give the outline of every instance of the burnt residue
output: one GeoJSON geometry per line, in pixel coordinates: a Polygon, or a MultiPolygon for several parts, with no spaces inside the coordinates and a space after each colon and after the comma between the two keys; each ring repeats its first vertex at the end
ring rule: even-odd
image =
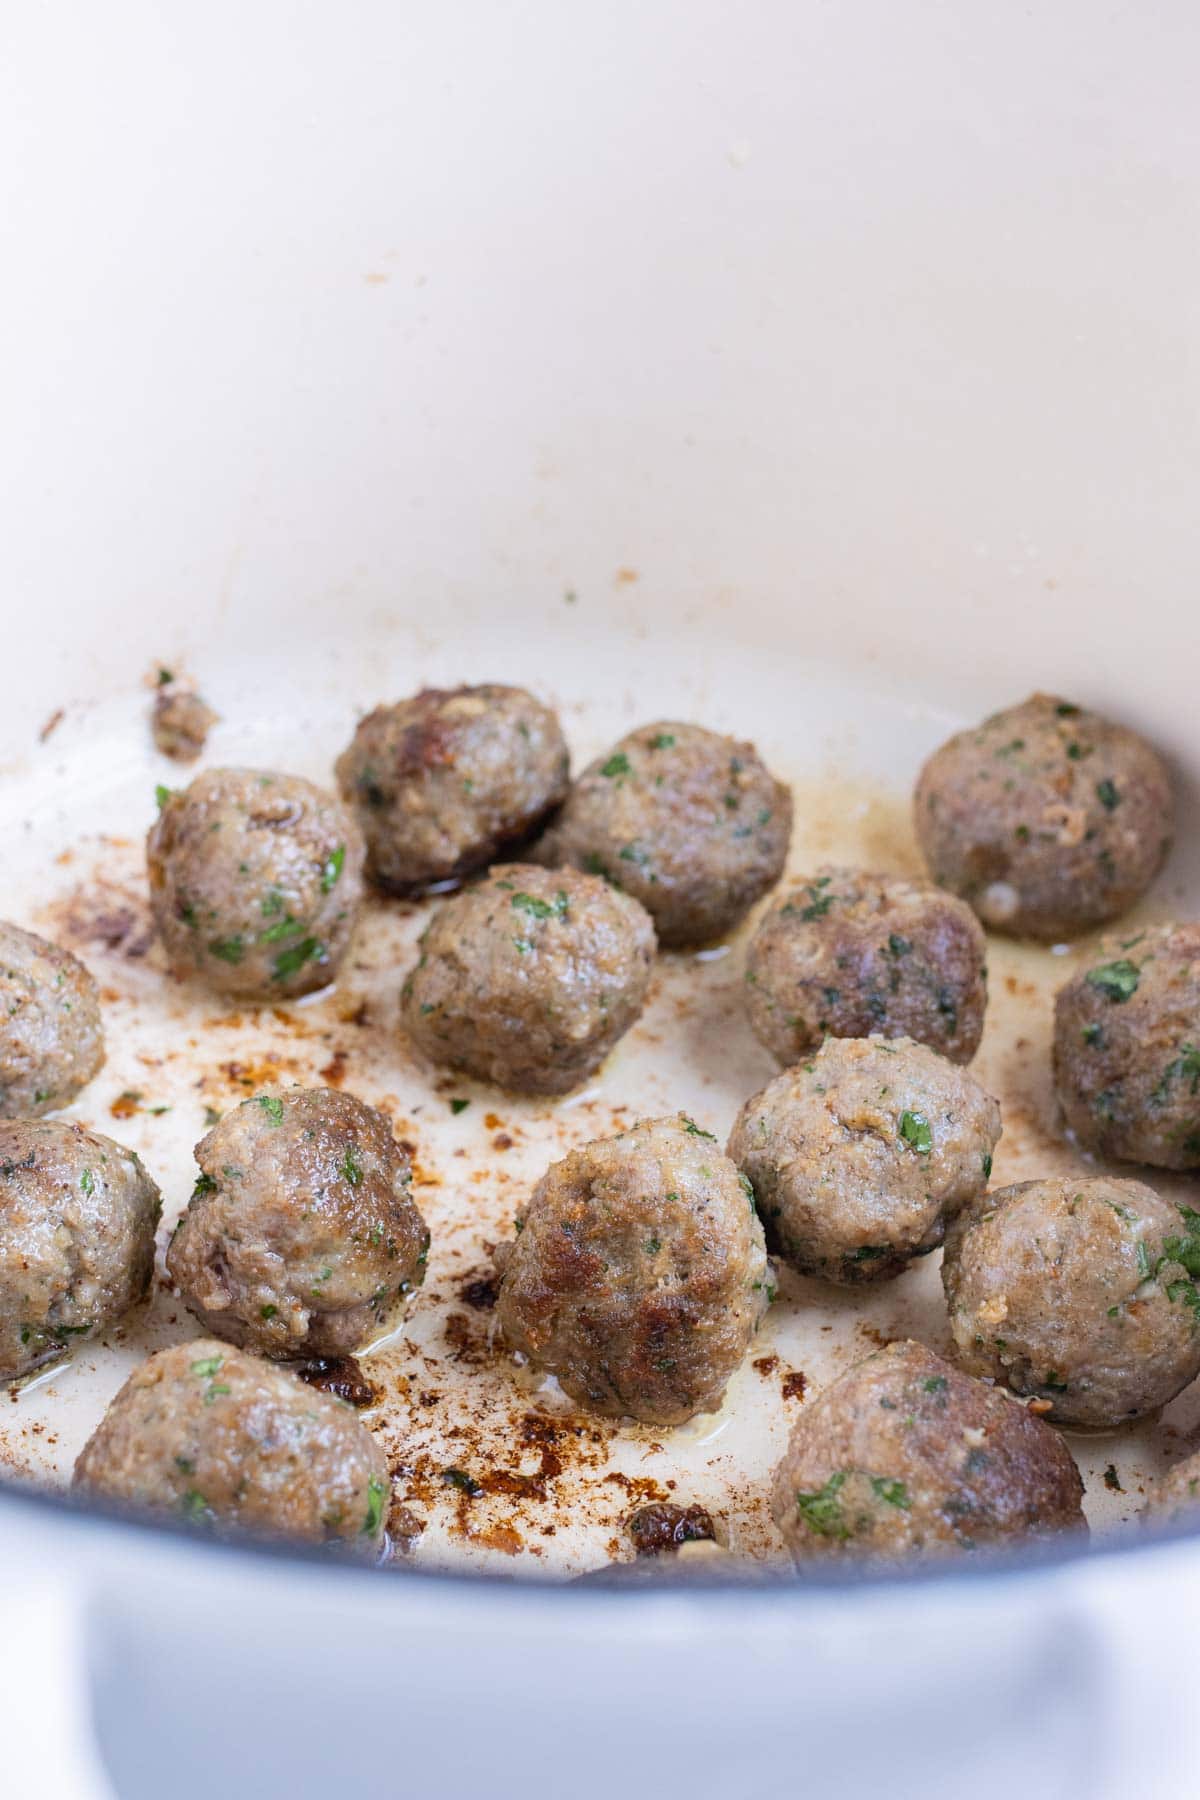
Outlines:
{"type": "Polygon", "coordinates": [[[713,1521],[707,1510],[697,1504],[685,1507],[670,1503],[660,1502],[641,1507],[628,1519],[627,1528],[636,1553],[640,1557],[657,1555],[667,1551],[675,1551],[684,1543],[715,1540],[713,1521]]]}
{"type": "Polygon", "coordinates": [[[464,1303],[476,1310],[490,1310],[495,1306],[498,1292],[497,1282],[495,1276],[485,1276],[469,1280],[459,1290],[460,1297],[464,1303]]]}
{"type": "Polygon", "coordinates": [[[295,1373],[310,1386],[363,1409],[376,1405],[380,1397],[380,1391],[365,1374],[356,1358],[349,1356],[312,1358],[295,1365],[295,1373]]]}
{"type": "Polygon", "coordinates": [[[807,1386],[806,1376],[802,1372],[794,1370],[786,1370],[781,1379],[781,1390],[784,1400],[789,1401],[793,1400],[802,1401],[805,1397],[807,1386]]]}
{"type": "Polygon", "coordinates": [[[148,902],[142,894],[98,876],[91,883],[75,887],[62,899],[45,908],[42,915],[54,940],[79,950],[103,951],[130,961],[141,961],[154,944],[155,933],[148,902]]]}
{"type": "Polygon", "coordinates": [[[779,1359],[777,1355],[771,1354],[753,1360],[753,1366],[757,1373],[765,1378],[773,1375],[779,1366],[779,1359]]]}

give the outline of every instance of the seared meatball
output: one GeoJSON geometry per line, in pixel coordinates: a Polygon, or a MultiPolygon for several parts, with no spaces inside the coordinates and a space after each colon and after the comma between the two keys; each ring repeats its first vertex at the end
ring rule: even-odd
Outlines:
{"type": "Polygon", "coordinates": [[[136,1155],[106,1137],[71,1123],[56,1121],[0,1121],[0,1379],[17,1378],[60,1356],[80,1338],[92,1337],[117,1321],[146,1295],[153,1270],[155,1232],[161,1212],[161,1195],[136,1155]]]}
{"type": "Polygon", "coordinates": [[[387,891],[404,894],[471,873],[531,837],[568,792],[569,755],[556,714],[523,689],[494,684],[450,689],[425,689],[406,701],[378,707],[362,720],[335,770],[343,795],[355,807],[367,842],[370,876],[387,891]]]}
{"type": "Polygon", "coordinates": [[[382,1450],[349,1407],[302,1384],[294,1375],[218,1341],[201,1339],[158,1352],[141,1365],[120,1390],[76,1462],[73,1485],[137,1508],[173,1515],[191,1524],[377,1548],[382,1540],[390,1499],[390,1480],[382,1450]]]}
{"type": "Polygon", "coordinates": [[[747,1185],[708,1133],[680,1115],[641,1122],[617,1137],[591,1143],[552,1165],[535,1189],[514,1241],[496,1252],[501,1277],[495,1317],[507,1342],[539,1368],[554,1374],[569,1397],[599,1413],[663,1425],[680,1423],[697,1412],[715,1410],[768,1305],[773,1287],[763,1236],[747,1185]]]}
{"type": "Polygon", "coordinates": [[[181,792],[160,791],[162,810],[146,841],[151,904],[173,970],[226,993],[272,999],[304,994],[331,982],[348,944],[362,893],[363,844],[356,824],[338,800],[297,776],[224,768],[203,773],[181,792]]]}
{"type": "Polygon", "coordinates": [[[1016,1393],[1047,1401],[1047,1415],[1061,1424],[1112,1428],[1164,1406],[1200,1373],[1200,1293],[1191,1276],[1200,1270],[1200,1215],[1182,1211],[1138,1181],[1059,1176],[999,1190],[961,1216],[947,1234],[943,1278],[959,1360],[968,1371],[1004,1382],[1016,1393]]]}
{"type": "Polygon", "coordinates": [[[746,996],[751,1023],[759,1039],[782,1063],[798,1062],[826,1037],[858,1038],[873,1035],[914,1038],[960,1064],[973,1058],[982,1035],[986,997],[986,949],[983,931],[967,904],[927,883],[825,866],[813,878],[793,884],[759,924],[746,957],[746,996]]]}
{"type": "Polygon", "coordinates": [[[339,1356],[361,1349],[393,1323],[408,1293],[423,1280],[430,1234],[410,1194],[411,1164],[382,1113],[346,1093],[300,1088],[258,1095],[231,1111],[195,1148],[201,1176],[168,1248],[167,1272],[204,1328],[227,1340],[277,1357],[339,1356]]]}
{"type": "Polygon", "coordinates": [[[753,746],[688,723],[653,723],[630,734],[586,768],[572,787],[562,814],[539,850],[541,861],[574,866],[602,876],[639,900],[652,915],[660,943],[673,947],[701,944],[731,930],[759,897],[779,879],[786,859],[792,824],[792,795],[764,766],[753,746]]]}
{"type": "Polygon", "coordinates": [[[1054,1052],[1055,1081],[1065,1120],[1082,1146],[1103,1155],[1177,1170],[1200,1166],[1200,923],[1153,927],[1132,938],[1105,941],[1088,967],[1061,990],[1056,1001],[1054,1052]]]}
{"type": "Polygon", "coordinates": [[[1200,1523],[1200,1452],[1196,1452],[1174,1466],[1152,1485],[1142,1516],[1144,1523],[1160,1526],[1187,1519],[1200,1523]]]}
{"type": "Polygon", "coordinates": [[[35,1117],[69,1104],[102,1067],[105,1053],[97,986],[88,970],[70,953],[17,926],[0,921],[0,1118],[35,1117]]]}
{"type": "Polygon", "coordinates": [[[1146,889],[1164,863],[1174,827],[1168,771],[1158,754],[1135,733],[1055,696],[1039,694],[950,739],[925,764],[915,790],[916,831],[935,881],[969,901],[986,924],[1000,931],[1045,941],[1065,940],[1122,915],[1146,889]]]}
{"type": "Polygon", "coordinates": [[[560,1094],[584,1083],[640,1014],[646,997],[656,941],[650,918],[639,903],[594,877],[568,869],[551,872],[533,865],[500,864],[479,884],[443,903],[421,941],[421,954],[402,989],[401,1016],[409,1035],[432,1060],[517,1092],[560,1094]]]}
{"type": "Polygon", "coordinates": [[[1000,1127],[1000,1107],[973,1079],[926,1047],[906,1039],[874,1039],[829,1039],[808,1063],[785,1071],[743,1106],[733,1128],[727,1152],[752,1185],[770,1246],[801,1272],[850,1285],[892,1277],[942,1243],[947,1221],[986,1189],[1000,1127]]]}
{"type": "Polygon", "coordinates": [[[774,1480],[773,1513],[794,1558],[887,1561],[948,1556],[1021,1538],[1046,1538],[1068,1529],[1083,1529],[1082,1481],[1060,1436],[1001,1391],[965,1375],[916,1341],[897,1341],[859,1362],[804,1406],[774,1480]]]}

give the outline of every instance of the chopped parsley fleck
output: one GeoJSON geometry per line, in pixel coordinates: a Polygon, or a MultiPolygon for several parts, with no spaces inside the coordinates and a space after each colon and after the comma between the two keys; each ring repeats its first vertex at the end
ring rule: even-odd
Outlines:
{"type": "Polygon", "coordinates": [[[1137,990],[1140,979],[1139,966],[1127,959],[1119,959],[1114,962],[1089,970],[1085,980],[1115,1004],[1127,1002],[1137,990]]]}
{"type": "Polygon", "coordinates": [[[654,750],[661,750],[674,747],[676,743],[676,735],[669,733],[658,733],[651,741],[650,748],[654,750]]]}
{"type": "Polygon", "coordinates": [[[983,1177],[985,1181],[990,1180],[993,1167],[993,1158],[991,1154],[986,1152],[982,1154],[981,1163],[983,1177]]]}
{"type": "Polygon", "coordinates": [[[568,895],[562,890],[558,890],[552,903],[547,902],[536,896],[522,892],[514,893],[511,900],[512,907],[540,919],[555,917],[562,919],[567,916],[569,905],[568,895]]]}
{"type": "Polygon", "coordinates": [[[900,958],[910,953],[912,948],[911,942],[899,934],[893,933],[889,935],[888,946],[891,955],[895,958],[900,958]]]}
{"type": "Polygon", "coordinates": [[[1200,1088],[1200,1052],[1191,1044],[1184,1044],[1179,1053],[1167,1067],[1160,1082],[1155,1088],[1152,1097],[1155,1102],[1162,1103],[1167,1097],[1170,1086],[1177,1079],[1189,1084],[1190,1095],[1195,1096],[1200,1088]]]}
{"type": "Polygon", "coordinates": [[[820,1490],[808,1492],[796,1492],[795,1499],[797,1510],[807,1526],[817,1535],[844,1541],[852,1535],[844,1517],[839,1496],[847,1478],[847,1471],[839,1471],[831,1475],[820,1490]]]}
{"type": "Polygon", "coordinates": [[[894,1478],[870,1477],[870,1484],[874,1493],[888,1504],[906,1511],[911,1509],[911,1502],[904,1482],[894,1478]]]}
{"type": "Polygon", "coordinates": [[[157,784],[155,790],[155,796],[157,807],[160,812],[164,809],[173,796],[173,790],[162,784],[157,784]]]}
{"type": "Polygon", "coordinates": [[[925,1392],[933,1393],[945,1390],[948,1385],[947,1378],[940,1376],[933,1376],[926,1379],[922,1385],[925,1392]]]}
{"type": "Polygon", "coordinates": [[[383,1521],[384,1514],[385,1486],[377,1477],[373,1476],[368,1480],[367,1497],[367,1508],[362,1533],[371,1536],[377,1533],[383,1521]]]}
{"type": "Polygon", "coordinates": [[[475,1498],[484,1491],[480,1483],[461,1469],[452,1467],[444,1470],[441,1479],[447,1484],[453,1486],[469,1498],[475,1498]]]}
{"type": "Polygon", "coordinates": [[[221,1368],[223,1359],[221,1355],[217,1355],[193,1361],[190,1366],[191,1372],[198,1377],[209,1379],[214,1376],[221,1368]]]}
{"type": "Polygon", "coordinates": [[[449,1100],[449,1106],[452,1114],[459,1115],[468,1108],[471,1101],[467,1098],[454,1097],[449,1100]]]}
{"type": "Polygon", "coordinates": [[[197,1179],[191,1197],[193,1201],[215,1191],[218,1184],[211,1176],[202,1172],[197,1179]]]}
{"type": "Polygon", "coordinates": [[[1180,1210],[1186,1229],[1185,1235],[1166,1237],[1163,1247],[1165,1259],[1179,1264],[1186,1269],[1189,1275],[1200,1277],[1200,1212],[1181,1206],[1180,1210]]]}
{"type": "Polygon", "coordinates": [[[715,1142],[715,1135],[702,1129],[687,1115],[681,1115],[683,1128],[686,1133],[715,1142]]]}
{"type": "Polygon", "coordinates": [[[1136,1254],[1138,1271],[1142,1279],[1148,1279],[1152,1273],[1148,1249],[1144,1240],[1139,1239],[1136,1246],[1136,1254]]]}
{"type": "Polygon", "coordinates": [[[268,1095],[259,1095],[255,1097],[255,1101],[275,1126],[281,1125],[283,1118],[283,1102],[280,1097],[268,1095]]]}
{"type": "Polygon", "coordinates": [[[320,884],[322,893],[329,893],[336,884],[342,874],[345,862],[346,850],[344,845],[339,845],[333,851],[323,867],[320,884]]]}
{"type": "Polygon", "coordinates": [[[1057,702],[1055,710],[1058,717],[1078,717],[1082,709],[1074,704],[1064,701],[1057,702]]]}
{"type": "Polygon", "coordinates": [[[264,1321],[268,1321],[277,1315],[278,1309],[274,1304],[265,1304],[260,1309],[260,1316],[264,1321]]]}
{"type": "Polygon", "coordinates": [[[899,1134],[902,1140],[919,1154],[929,1154],[932,1149],[932,1132],[928,1121],[924,1114],[916,1111],[906,1110],[901,1117],[899,1125],[899,1134]]]}
{"type": "Polygon", "coordinates": [[[273,968],[272,979],[281,981],[289,978],[299,972],[307,962],[323,960],[326,954],[324,946],[319,940],[309,937],[283,951],[276,957],[273,968]]]}
{"type": "Polygon", "coordinates": [[[1101,1026],[1095,1023],[1090,1023],[1084,1027],[1081,1035],[1084,1043],[1092,1047],[1098,1047],[1102,1045],[1103,1034],[1101,1026]]]}
{"type": "Polygon", "coordinates": [[[1114,1464],[1110,1463],[1105,1469],[1103,1478],[1106,1486],[1110,1491],[1119,1492],[1123,1491],[1117,1470],[1114,1464]]]}
{"type": "Polygon", "coordinates": [[[1121,797],[1113,782],[1106,778],[1097,783],[1096,788],[1097,797],[1106,810],[1111,811],[1115,810],[1120,803],[1121,797]]]}
{"type": "Polygon", "coordinates": [[[601,775],[609,779],[623,777],[631,774],[631,766],[627,754],[623,752],[616,752],[603,764],[600,771],[601,775]]]}
{"type": "Polygon", "coordinates": [[[240,935],[231,938],[211,940],[208,946],[208,951],[213,957],[232,965],[237,965],[242,962],[244,954],[244,944],[240,935]]]}
{"type": "Polygon", "coordinates": [[[91,1197],[95,1191],[95,1179],[91,1168],[84,1168],[80,1178],[80,1188],[85,1195],[91,1197]]]}

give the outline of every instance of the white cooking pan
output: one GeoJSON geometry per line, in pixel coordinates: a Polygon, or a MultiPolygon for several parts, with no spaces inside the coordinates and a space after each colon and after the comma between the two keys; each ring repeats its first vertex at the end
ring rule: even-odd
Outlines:
{"type": "MultiPolygon", "coordinates": [[[[73,942],[106,989],[110,1062],[72,1111],[136,1146],[179,1209],[207,1097],[238,1092],[238,1067],[313,1081],[341,1049],[349,1088],[388,1106],[415,1141],[435,1250],[410,1330],[375,1359],[386,1400],[372,1417],[423,1530],[391,1574],[227,1549],[0,1494],[1,1694],[8,1773],[68,1795],[363,1791],[611,1794],[615,1784],[719,1796],[842,1793],[1160,1793],[1196,1760],[1190,1688],[1199,1551],[1188,1537],[1147,1550],[1134,1523],[1147,1481],[1196,1442],[1198,1396],[1123,1438],[1070,1440],[1088,1484],[1091,1555],[906,1581],[658,1595],[546,1584],[610,1561],[639,1481],[709,1505],[735,1549],[759,1563],[778,1557],[765,1484],[802,1402],[779,1370],[820,1385],[884,1331],[946,1343],[936,1268],[926,1267],[864,1303],[786,1285],[749,1362],[720,1414],[667,1436],[611,1431],[524,1506],[476,1505],[430,1481],[468,1425],[479,1461],[517,1469],[520,1419],[566,1408],[496,1356],[450,1356],[465,1285],[550,1157],[629,1116],[686,1106],[718,1133],[771,1070],[740,1018],[740,938],[721,957],[664,959],[650,1013],[579,1102],[556,1110],[432,1080],[394,1031],[394,993],[423,913],[376,905],[364,925],[357,983],[377,999],[365,1036],[332,998],[267,1019],[174,987],[141,943],[140,841],[168,768],[149,745],[146,676],[162,663],[194,676],[222,715],[207,758],[328,774],[360,708],[432,680],[520,680],[559,704],[578,762],[642,719],[684,716],[751,737],[797,792],[796,868],[828,856],[912,868],[906,797],[919,761],[954,725],[1041,687],[1065,691],[1146,731],[1178,773],[1180,843],[1144,915],[1196,912],[1197,377],[1192,329],[1200,271],[1194,17],[1168,0],[1110,17],[1073,0],[1023,12],[977,4],[549,5],[161,6],[10,8],[0,66],[2,466],[0,799],[7,915],[73,942]],[[123,1090],[144,1096],[132,1118],[109,1116],[123,1090]]],[[[1078,1165],[1057,1128],[1045,1073],[1049,996],[1072,960],[996,943],[982,1074],[1006,1103],[998,1181],[1078,1165]]],[[[161,1287],[147,1315],[9,1401],[0,1415],[0,1469],[55,1488],[129,1365],[192,1327],[161,1287]]]]}

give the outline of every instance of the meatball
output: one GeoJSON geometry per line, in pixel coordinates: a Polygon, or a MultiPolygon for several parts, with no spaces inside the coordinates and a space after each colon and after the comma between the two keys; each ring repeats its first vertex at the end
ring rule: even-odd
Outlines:
{"type": "Polygon", "coordinates": [[[710,1136],[684,1115],[641,1122],[616,1137],[591,1143],[552,1165],[535,1189],[514,1241],[496,1252],[500,1279],[496,1317],[508,1345],[556,1377],[569,1397],[596,1412],[666,1426],[717,1407],[729,1379],[742,1360],[774,1291],[762,1232],[746,1182],[710,1136]]]}
{"type": "Polygon", "coordinates": [[[298,1089],[255,1095],[230,1112],[196,1146],[200,1178],[170,1244],[166,1269],[204,1329],[231,1342],[277,1357],[343,1356],[366,1346],[394,1322],[407,1296],[423,1280],[430,1235],[410,1193],[411,1163],[382,1113],[344,1092],[298,1089]]]}
{"type": "Polygon", "coordinates": [[[811,879],[794,883],[758,926],[747,955],[746,992],[750,1021],[758,1038],[782,1063],[798,1062],[826,1037],[857,1038],[872,1035],[913,1038],[958,1063],[970,1062],[980,1044],[986,1003],[986,949],[983,931],[967,904],[927,883],[825,866],[811,879]]]}
{"type": "Polygon", "coordinates": [[[1189,1519],[1194,1523],[1200,1523],[1200,1452],[1196,1452],[1174,1466],[1152,1485],[1142,1516],[1144,1523],[1160,1526],[1189,1519]]]}
{"type": "Polygon", "coordinates": [[[35,1117],[70,1103],[102,1067],[105,1053],[97,986],[87,969],[72,954],[14,925],[0,922],[0,1118],[35,1117]]]}
{"type": "Polygon", "coordinates": [[[1001,1391],[962,1373],[916,1341],[897,1341],[855,1365],[804,1407],[774,1480],[773,1513],[796,1562],[817,1559],[888,1561],[948,1556],[1020,1538],[1046,1538],[1068,1529],[1084,1529],[1081,1478],[1059,1434],[1001,1391]]]}
{"type": "Polygon", "coordinates": [[[947,1222],[986,1189],[1000,1127],[1000,1107],[973,1079],[926,1047],[906,1039],[828,1039],[810,1062],[784,1072],[743,1105],[726,1150],[751,1183],[770,1246],[800,1272],[851,1285],[893,1277],[942,1242],[947,1222]]]}
{"type": "Polygon", "coordinates": [[[335,769],[343,795],[356,809],[368,845],[369,874],[380,887],[402,895],[474,872],[531,837],[567,794],[570,758],[556,714],[523,689],[487,683],[450,689],[424,689],[411,699],[377,708],[361,721],[335,769]]]}
{"type": "Polygon", "coordinates": [[[331,982],[348,945],[362,893],[363,844],[356,824],[338,800],[297,776],[224,768],[199,775],[182,793],[160,790],[161,812],[146,841],[151,903],[172,970],[228,994],[274,999],[304,994],[331,982]]]}
{"type": "Polygon", "coordinates": [[[988,927],[1044,941],[1066,939],[1120,916],[1139,898],[1163,865],[1172,837],[1172,799],[1167,769],[1158,754],[1135,733],[1054,696],[1039,694],[950,739],[925,763],[915,790],[916,831],[934,880],[970,902],[988,927]]]}
{"type": "Polygon", "coordinates": [[[1200,1373],[1200,1293],[1191,1276],[1200,1273],[1200,1214],[1186,1213],[1139,1182],[1104,1178],[1057,1177],[1001,1189],[959,1217],[947,1234],[943,1279],[959,1360],[968,1371],[1006,1383],[1015,1393],[1041,1398],[1049,1418],[1064,1424],[1108,1429],[1163,1407],[1200,1373]]]}
{"type": "Polygon", "coordinates": [[[602,876],[640,901],[652,915],[660,943],[672,947],[698,945],[730,931],[783,871],[791,835],[792,807],[790,791],[767,771],[752,745],[688,724],[667,722],[648,725],[630,734],[585,770],[572,787],[563,811],[538,852],[543,861],[574,866],[602,876]]]}
{"type": "Polygon", "coordinates": [[[141,1509],[172,1515],[191,1524],[379,1548],[390,1503],[390,1479],[382,1450],[349,1407],[302,1384],[293,1374],[217,1341],[200,1339],[158,1352],[137,1368],[116,1396],[75,1463],[74,1486],[141,1509]]]}
{"type": "Polygon", "coordinates": [[[135,1153],[96,1132],[62,1121],[0,1121],[0,1379],[13,1380],[61,1356],[76,1340],[97,1335],[122,1317],[147,1294],[153,1268],[155,1235],[161,1212],[161,1196],[135,1153]]]}
{"type": "Polygon", "coordinates": [[[653,926],[641,904],[597,878],[566,869],[553,872],[531,865],[500,864],[482,882],[443,903],[421,941],[421,954],[402,989],[401,1014],[409,1035],[432,1060],[517,1092],[555,1094],[577,1087],[588,1078],[643,1011],[656,944],[653,926]]]}
{"type": "Polygon", "coordinates": [[[1178,1170],[1200,1166],[1200,923],[1153,927],[1133,938],[1103,943],[1091,966],[1066,985],[1056,997],[1054,1049],[1055,1082],[1065,1120],[1082,1146],[1103,1155],[1178,1170]]]}

